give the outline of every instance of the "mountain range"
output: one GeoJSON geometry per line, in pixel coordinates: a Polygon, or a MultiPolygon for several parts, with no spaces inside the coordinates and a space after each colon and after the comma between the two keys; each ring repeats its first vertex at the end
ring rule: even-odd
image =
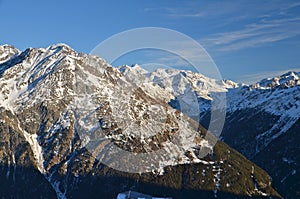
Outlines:
{"type": "Polygon", "coordinates": [[[113,67],[99,57],[77,52],[65,44],[58,44],[43,48],[29,48],[22,52],[10,45],[0,46],[0,140],[0,197],[7,198],[114,198],[121,192],[133,190],[152,195],[170,196],[174,198],[216,198],[244,198],[251,197],[296,198],[299,194],[299,175],[298,168],[300,148],[297,143],[299,128],[299,77],[300,73],[292,72],[251,85],[239,84],[229,80],[220,81],[189,71],[170,69],[159,69],[149,72],[137,65],[129,66],[113,67]],[[220,121],[210,121],[217,110],[218,115],[224,116],[224,123],[219,141],[215,132],[209,131],[211,123],[220,121]],[[225,102],[224,106],[218,106],[219,102],[225,102]]]}
{"type": "MultiPolygon", "coordinates": [[[[297,171],[299,168],[298,164],[300,160],[298,153],[300,149],[297,143],[299,139],[299,130],[300,106],[300,72],[289,72],[277,77],[264,79],[252,85],[248,85],[234,82],[229,80],[219,81],[206,77],[201,74],[189,71],[170,69],[157,69],[156,71],[150,72],[142,72],[146,81],[153,82],[168,91],[173,96],[167,100],[170,105],[193,118],[196,115],[200,115],[197,120],[207,129],[211,120],[211,102],[215,99],[216,93],[225,93],[226,97],[226,106],[223,107],[226,113],[224,125],[220,137],[220,139],[243,154],[249,159],[259,165],[270,173],[274,184],[284,196],[293,198],[299,196],[299,175],[297,171]],[[191,99],[191,90],[196,97],[198,104],[192,103],[195,106],[192,109],[197,111],[194,113],[179,106],[179,104],[184,104],[185,99],[191,99]],[[181,89],[175,88],[170,82],[176,85],[180,85],[181,89]]],[[[137,78],[141,70],[138,65],[119,67],[124,74],[132,78],[137,78]]]]}

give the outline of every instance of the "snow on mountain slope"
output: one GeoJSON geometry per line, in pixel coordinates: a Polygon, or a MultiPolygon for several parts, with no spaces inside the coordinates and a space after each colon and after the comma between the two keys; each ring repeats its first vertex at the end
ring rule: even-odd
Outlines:
{"type": "MultiPolygon", "coordinates": [[[[78,63],[88,56],[79,54],[66,45],[63,44],[53,45],[45,49],[38,49],[30,48],[0,65],[2,72],[2,77],[0,83],[1,94],[0,95],[1,102],[0,106],[12,112],[13,114],[18,115],[20,121],[19,128],[24,134],[24,136],[30,145],[34,155],[38,169],[52,185],[56,192],[59,198],[65,198],[66,189],[62,191],[59,187],[60,182],[52,176],[56,171],[50,172],[51,165],[59,162],[57,159],[61,154],[67,155],[70,151],[65,147],[59,146],[63,141],[58,142],[57,137],[51,130],[55,130],[56,123],[53,119],[54,115],[43,122],[43,117],[36,115],[40,114],[39,108],[47,108],[46,112],[42,114],[46,114],[51,108],[61,108],[61,112],[68,107],[65,106],[71,101],[81,99],[78,95],[74,96],[75,78],[75,69],[79,69],[78,63]],[[42,130],[44,128],[48,129],[50,135],[45,136],[36,132],[36,129],[42,130]],[[49,157],[56,159],[55,161],[49,161],[49,157]],[[53,144],[50,146],[46,144],[51,143],[53,144]]],[[[87,77],[86,81],[94,83],[91,74],[84,70],[81,74],[87,77]]],[[[97,58],[95,64],[99,63],[104,68],[109,65],[97,58]]],[[[68,125],[64,125],[60,128],[68,128],[68,125]]],[[[60,114],[59,112],[54,114],[60,114]]]]}
{"type": "Polygon", "coordinates": [[[220,81],[206,77],[198,73],[194,73],[190,71],[186,71],[173,69],[168,69],[166,70],[162,69],[158,69],[150,74],[150,78],[153,82],[166,88],[171,90],[175,95],[179,95],[184,94],[185,89],[189,86],[195,91],[197,95],[203,98],[211,100],[212,98],[208,95],[214,92],[226,92],[226,88],[229,88],[233,85],[226,84],[226,82],[220,81]],[[177,86],[173,89],[172,86],[177,86]]]}
{"type": "MultiPolygon", "coordinates": [[[[163,101],[149,97],[120,74],[118,70],[113,68],[100,59],[78,54],[67,45],[54,45],[44,49],[27,49],[18,57],[2,64],[1,67],[6,68],[0,82],[2,107],[6,108],[14,114],[18,114],[19,119],[24,122],[18,128],[24,132],[24,136],[32,148],[39,169],[54,187],[60,198],[64,198],[66,190],[56,188],[58,182],[52,178],[51,168],[55,165],[69,160],[65,160],[60,156],[68,156],[72,149],[70,142],[66,148],[62,142],[60,135],[56,133],[65,129],[75,128],[83,140],[82,145],[92,151],[100,150],[98,145],[95,149],[94,142],[102,139],[104,143],[111,139],[115,140],[116,144],[127,150],[134,150],[146,152],[150,152],[161,148],[160,152],[161,156],[157,154],[147,157],[149,162],[142,165],[133,157],[129,160],[130,156],[118,157],[120,161],[127,161],[126,169],[134,173],[134,167],[141,167],[135,172],[158,172],[163,173],[163,168],[170,165],[202,162],[195,154],[192,159],[187,153],[194,154],[193,148],[197,146],[213,149],[206,139],[202,141],[201,132],[196,132],[197,127],[190,127],[187,122],[179,112],[165,105],[163,101]],[[44,108],[46,113],[57,108],[61,110],[45,120],[34,115],[45,114],[38,110],[44,108]],[[89,59],[95,59],[97,69],[87,64],[89,59]],[[176,144],[167,140],[168,136],[174,136],[176,144]],[[34,129],[39,129],[46,132],[37,134],[34,129]],[[97,111],[98,106],[102,107],[96,115],[90,115],[97,111]],[[5,67],[10,64],[14,64],[17,60],[17,64],[12,67],[5,67]],[[95,137],[95,133],[100,133],[99,137],[95,137]],[[40,122],[44,125],[39,127],[40,122]]],[[[101,152],[99,156],[103,162],[115,161],[115,152],[109,150],[105,153],[101,152]]]]}
{"type": "Polygon", "coordinates": [[[20,51],[12,46],[6,45],[0,45],[0,64],[5,62],[21,53],[20,52],[20,51]]]}
{"type": "Polygon", "coordinates": [[[298,81],[299,78],[296,72],[290,72],[281,76],[270,79],[265,79],[258,83],[253,85],[240,87],[236,89],[229,89],[227,96],[227,109],[229,114],[244,109],[244,110],[249,109],[255,110],[258,112],[264,112],[279,118],[273,123],[272,127],[265,131],[259,132],[256,138],[257,142],[256,147],[256,154],[263,149],[274,140],[291,128],[300,117],[300,87],[298,81]]]}
{"type": "Polygon", "coordinates": [[[226,88],[236,87],[238,85],[235,83],[230,81],[226,82],[220,81],[206,77],[198,73],[194,73],[190,71],[179,70],[173,69],[163,69],[159,68],[152,72],[149,72],[137,65],[132,66],[123,66],[118,68],[122,73],[130,78],[138,79],[137,84],[147,82],[151,82],[159,86],[168,92],[175,96],[183,95],[188,89],[192,89],[199,96],[203,98],[211,100],[210,93],[215,92],[223,92],[227,91],[226,88]]]}
{"type": "Polygon", "coordinates": [[[126,77],[127,77],[149,94],[150,96],[154,97],[158,97],[166,102],[168,102],[172,99],[174,99],[174,95],[171,92],[164,88],[158,85],[153,83],[152,79],[148,77],[148,71],[147,71],[138,65],[136,64],[137,65],[130,66],[126,65],[119,67],[118,68],[122,74],[126,77]]]}
{"type": "Polygon", "coordinates": [[[218,98],[223,99],[228,88],[236,87],[238,85],[231,81],[220,81],[206,77],[198,73],[194,73],[190,71],[171,69],[158,69],[152,72],[148,72],[137,65],[132,66],[125,66],[119,67],[120,71],[131,79],[133,79],[138,86],[142,86],[146,93],[159,98],[163,98],[174,107],[190,117],[194,118],[198,118],[203,115],[206,111],[209,111],[212,105],[216,108],[220,109],[225,108],[225,102],[221,103],[212,103],[212,98],[215,98],[215,102],[218,98]]]}
{"type": "MultiPolygon", "coordinates": [[[[229,80],[219,81],[214,80],[197,73],[172,69],[157,69],[155,72],[148,72],[144,71],[138,75],[146,76],[150,81],[164,89],[175,97],[175,100],[180,101],[181,105],[186,101],[190,109],[183,110],[179,103],[170,103],[173,107],[178,109],[195,119],[199,118],[199,121],[207,127],[211,119],[210,112],[212,101],[216,100],[213,94],[222,92],[226,93],[226,118],[224,127],[220,138],[233,147],[237,149],[249,158],[270,171],[274,177],[278,188],[288,195],[288,197],[296,197],[287,192],[285,187],[296,186],[289,181],[282,180],[294,173],[298,170],[297,161],[297,155],[300,151],[297,145],[286,146],[286,149],[276,147],[279,141],[285,143],[290,142],[290,135],[298,124],[300,116],[300,72],[291,72],[272,78],[265,79],[253,85],[238,84],[229,80]],[[294,164],[289,164],[289,169],[286,169],[285,162],[280,160],[286,160],[288,156],[294,164]],[[276,161],[272,159],[273,154],[277,154],[276,161]],[[292,151],[287,151],[288,147],[292,151]],[[190,100],[194,98],[194,102],[190,100]],[[274,171],[274,167],[278,168],[274,171]],[[195,101],[199,102],[196,105],[195,101]],[[295,153],[295,155],[291,157],[295,153]]],[[[127,74],[134,69],[127,67],[127,74]]],[[[133,79],[136,73],[131,73],[133,79]]],[[[294,194],[298,190],[293,190],[294,194]]]]}
{"type": "Polygon", "coordinates": [[[292,72],[292,71],[277,77],[264,79],[257,83],[255,86],[262,88],[272,88],[280,86],[283,87],[289,87],[297,85],[300,85],[300,83],[299,79],[300,73],[298,72],[292,72]]]}
{"type": "Polygon", "coordinates": [[[299,171],[299,146],[289,140],[297,139],[297,131],[295,127],[298,125],[300,116],[300,87],[298,81],[299,73],[293,72],[288,73],[271,79],[266,79],[256,84],[235,89],[229,90],[227,95],[228,105],[227,118],[223,131],[222,136],[225,142],[237,149],[243,154],[250,159],[267,170],[271,175],[276,186],[286,198],[295,198],[299,189],[297,186],[298,181],[282,181],[286,176],[290,177],[293,171],[299,171]],[[287,169],[285,161],[287,156],[292,162],[287,169]]]}
{"type": "MultiPolygon", "coordinates": [[[[179,189],[192,187],[197,190],[203,189],[218,192],[223,191],[238,194],[258,196],[265,194],[279,196],[271,187],[268,175],[258,167],[255,179],[259,181],[261,185],[256,191],[251,176],[251,163],[242,156],[223,143],[217,142],[216,138],[189,117],[167,105],[165,102],[174,99],[176,94],[185,94],[200,85],[205,88],[215,92],[222,92],[237,85],[231,82],[220,82],[222,86],[214,87],[216,81],[202,77],[201,81],[196,80],[200,75],[190,73],[171,71],[166,72],[164,79],[157,75],[144,75],[144,71],[135,66],[136,70],[133,74],[125,68],[121,69],[114,68],[98,57],[78,53],[65,44],[57,44],[44,49],[30,48],[16,55],[10,54],[11,58],[0,64],[1,74],[0,84],[1,114],[5,119],[3,124],[11,126],[3,128],[3,132],[10,134],[12,128],[16,125],[21,138],[27,142],[34,160],[34,164],[52,186],[56,193],[58,198],[66,198],[74,193],[77,184],[88,177],[96,176],[103,179],[103,176],[127,176],[138,181],[142,179],[148,184],[154,180],[157,184],[179,189]],[[203,176],[203,180],[197,177],[198,183],[192,183],[191,179],[195,179],[183,173],[200,168],[208,173],[203,176]],[[169,75],[178,85],[176,92],[169,92],[167,88],[171,89],[168,79],[169,75]],[[231,191],[231,187],[222,184],[230,183],[233,188],[241,184],[246,188],[231,191]],[[114,169],[121,170],[121,172],[106,168],[102,163],[106,163],[114,169]],[[222,177],[230,179],[234,175],[236,180],[223,182],[222,177]],[[237,175],[241,175],[245,181],[239,181],[237,175]],[[127,174],[126,171],[134,172],[139,174],[127,174]],[[215,154],[204,158],[205,154],[215,154]],[[152,82],[157,80],[161,85],[152,82]],[[228,163],[223,165],[225,158],[228,163]],[[225,172],[221,177],[221,170],[225,172]],[[143,177],[142,172],[147,172],[143,177]],[[6,113],[12,116],[6,117],[6,113]],[[236,167],[240,172],[236,173],[236,167]]],[[[199,89],[196,92],[207,100],[211,100],[210,94],[199,89]]],[[[92,182],[88,181],[84,186],[91,186],[92,182]]],[[[10,156],[17,161],[20,157],[10,156]]],[[[191,98],[185,97],[187,104],[191,98]]],[[[12,146],[13,140],[7,139],[12,146]]],[[[4,151],[11,149],[5,148],[0,148],[4,151]]],[[[194,172],[189,175],[194,176],[194,172]]]]}
{"type": "MultiPolygon", "coordinates": [[[[136,65],[132,67],[124,66],[120,71],[132,79],[141,79],[142,76],[144,81],[151,82],[159,86],[169,93],[176,97],[180,97],[181,101],[186,102],[187,106],[192,106],[190,111],[185,111],[186,114],[192,116],[200,113],[200,119],[205,111],[209,111],[211,105],[210,101],[214,100],[212,96],[215,93],[226,93],[226,99],[227,103],[226,110],[228,114],[233,113],[238,110],[247,109],[259,109],[260,111],[264,111],[272,115],[280,116],[280,120],[277,121],[272,128],[265,132],[261,132],[257,137],[259,145],[267,145],[274,139],[289,129],[297,120],[300,116],[300,86],[299,73],[295,72],[290,72],[278,77],[266,79],[252,85],[238,84],[229,80],[220,81],[206,77],[198,73],[187,71],[172,69],[157,69],[153,72],[148,72],[136,65]],[[199,108],[195,104],[195,100],[198,100],[199,108]]],[[[163,95],[168,97],[167,93],[163,95]]],[[[264,146],[258,146],[259,149],[264,146]]],[[[160,91],[159,93],[166,93],[160,91]]]]}

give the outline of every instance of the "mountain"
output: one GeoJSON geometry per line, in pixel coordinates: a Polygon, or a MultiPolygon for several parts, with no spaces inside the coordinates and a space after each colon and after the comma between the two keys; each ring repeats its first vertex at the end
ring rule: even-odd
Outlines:
{"type": "MultiPolygon", "coordinates": [[[[216,93],[224,93],[226,96],[226,104],[223,108],[226,113],[224,127],[220,136],[222,140],[270,173],[275,187],[287,198],[294,198],[298,197],[300,193],[299,184],[299,178],[300,148],[297,142],[299,138],[300,98],[300,73],[294,72],[289,72],[277,77],[265,79],[253,85],[239,84],[228,80],[220,81],[206,77],[200,74],[189,71],[170,69],[158,69],[152,72],[142,72],[147,81],[153,82],[173,95],[169,99],[170,105],[177,109],[194,118],[199,115],[198,120],[204,127],[208,128],[211,118],[211,104],[215,99],[216,93]],[[193,93],[198,103],[188,103],[193,105],[192,110],[197,110],[194,113],[178,105],[184,103],[185,99],[190,99],[192,95],[189,93],[193,93]]],[[[123,66],[122,72],[126,75],[133,76],[138,66],[123,66]]]]}
{"type": "MultiPolygon", "coordinates": [[[[57,44],[44,49],[29,48],[22,52],[9,45],[1,46],[0,83],[0,171],[0,194],[1,198],[107,198],[116,198],[117,194],[130,189],[152,195],[170,196],[174,198],[213,198],[282,197],[272,188],[270,176],[263,170],[217,138],[189,116],[168,105],[166,100],[175,96],[160,85],[145,83],[141,86],[137,80],[133,81],[119,69],[112,67],[101,58],[77,52],[65,44],[57,44]]],[[[135,75],[143,74],[142,70],[135,75]]]]}
{"type": "Polygon", "coordinates": [[[14,47],[12,46],[6,45],[2,45],[4,46],[0,46],[0,64],[5,62],[21,53],[20,52],[20,51],[14,47]]]}
{"type": "Polygon", "coordinates": [[[281,194],[288,198],[295,198],[299,197],[300,191],[299,187],[300,183],[299,178],[300,180],[299,171],[300,155],[299,157],[300,148],[297,142],[299,140],[300,96],[300,85],[299,77],[300,73],[290,72],[277,77],[263,80],[256,84],[243,87],[234,91],[229,91],[229,95],[233,100],[230,101],[231,109],[227,113],[227,117],[222,135],[225,142],[239,151],[248,158],[256,163],[269,172],[273,179],[273,183],[277,187],[281,194]]]}

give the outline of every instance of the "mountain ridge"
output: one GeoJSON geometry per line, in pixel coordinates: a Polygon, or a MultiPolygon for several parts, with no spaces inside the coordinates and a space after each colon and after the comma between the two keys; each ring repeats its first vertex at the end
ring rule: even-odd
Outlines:
{"type": "MultiPolygon", "coordinates": [[[[239,84],[229,81],[232,86],[227,88],[225,83],[214,85],[212,87],[219,88],[219,92],[223,90],[226,95],[226,107],[223,107],[224,112],[226,108],[226,115],[225,124],[220,138],[234,148],[259,165],[271,172],[281,192],[289,198],[293,198],[299,193],[299,189],[287,191],[287,187],[295,187],[295,182],[289,185],[281,184],[287,182],[286,178],[293,177],[299,168],[296,164],[300,161],[297,154],[300,150],[298,146],[294,144],[285,148],[277,148],[273,143],[280,145],[277,140],[282,140],[282,142],[288,142],[292,127],[297,125],[300,117],[300,100],[299,72],[291,71],[282,75],[271,78],[264,79],[254,84],[249,85],[243,84],[239,84]],[[276,164],[277,171],[270,166],[273,165],[272,154],[282,154],[276,158],[278,166],[276,164]],[[287,170],[285,165],[287,157],[293,162],[287,170]],[[262,157],[268,160],[269,164],[262,157]]],[[[188,88],[194,92],[199,104],[194,103],[192,110],[196,110],[196,114],[200,114],[199,120],[207,129],[211,118],[210,112],[212,99],[210,96],[213,92],[202,85],[209,84],[209,81],[203,82],[201,75],[194,79],[185,81],[187,85],[181,88],[188,88]],[[206,93],[204,95],[192,87],[200,82],[206,93]]],[[[188,75],[182,76],[181,73],[188,74],[193,72],[188,72],[172,69],[169,76],[165,75],[171,70],[160,69],[160,73],[151,72],[142,74],[148,77],[155,75],[156,84],[173,92],[167,82],[173,82],[172,78],[176,78],[176,75],[181,75],[181,78],[186,78],[188,75]]],[[[178,109],[193,118],[193,113],[183,109],[179,104],[184,103],[184,98],[190,98],[191,95],[184,94],[185,90],[180,92],[173,94],[178,102],[174,102],[170,103],[174,108],[178,109]]],[[[229,80],[223,80],[224,83],[229,80]]]]}
{"type": "MultiPolygon", "coordinates": [[[[3,138],[1,145],[1,154],[2,170],[15,166],[15,173],[8,172],[6,179],[16,175],[20,176],[19,168],[26,165],[25,160],[30,163],[50,184],[55,191],[58,198],[76,198],[74,191],[78,187],[93,187],[92,182],[114,184],[109,190],[100,190],[110,198],[117,192],[121,192],[136,184],[137,189],[146,189],[134,181],[140,181],[140,184],[153,182],[162,193],[167,188],[173,188],[177,190],[206,190],[211,191],[211,198],[217,196],[222,197],[222,193],[230,193],[240,197],[251,196],[255,197],[270,196],[281,197],[271,186],[271,182],[268,174],[225,144],[218,141],[195,121],[190,119],[182,113],[164,103],[173,94],[167,95],[156,99],[162,88],[156,85],[149,86],[148,81],[144,87],[133,83],[116,68],[112,67],[102,59],[80,53],[59,44],[51,46],[45,49],[28,49],[23,52],[15,51],[5,51],[4,56],[6,61],[0,64],[1,76],[0,82],[1,96],[1,123],[0,134],[3,138]],[[127,151],[147,152],[162,149],[164,156],[151,156],[143,163],[131,161],[130,153],[124,158],[117,153],[108,151],[114,147],[127,151]],[[102,163],[113,161],[115,157],[127,161],[123,172],[108,167],[102,163]],[[127,173],[126,171],[136,165],[143,169],[146,173],[141,174],[127,173]],[[151,162],[152,157],[154,166],[148,165],[147,161],[151,162]],[[27,154],[25,159],[18,151],[23,151],[21,154],[27,154]],[[156,88],[157,92],[147,93],[156,88]],[[164,120],[157,119],[164,115],[164,120]],[[10,151],[9,155],[4,151],[10,151]],[[159,111],[160,117],[156,116],[159,111]],[[202,153],[207,154],[204,158],[202,153]]],[[[186,74],[179,74],[179,83],[190,83],[183,79],[186,74]]],[[[0,193],[9,196],[20,193],[11,191],[11,192],[0,193]]],[[[118,168],[118,161],[108,166],[118,168]]],[[[184,94],[183,90],[179,87],[179,94],[184,94]]],[[[1,180],[1,186],[8,186],[1,180]]],[[[190,196],[197,199],[198,194],[190,196]]],[[[47,183],[43,181],[42,185],[46,187],[47,183]]],[[[18,183],[12,187],[22,186],[18,183]]],[[[83,193],[89,193],[83,189],[83,193]]],[[[31,176],[30,172],[25,174],[31,176]]]]}

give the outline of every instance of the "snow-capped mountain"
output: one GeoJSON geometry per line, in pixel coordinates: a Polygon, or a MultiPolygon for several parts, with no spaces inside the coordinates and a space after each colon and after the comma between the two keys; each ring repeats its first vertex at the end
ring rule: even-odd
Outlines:
{"type": "Polygon", "coordinates": [[[18,56],[16,55],[20,54],[20,51],[12,46],[6,45],[2,45],[4,46],[0,46],[0,64],[5,62],[7,61],[14,56],[18,56]]]}
{"type": "Polygon", "coordinates": [[[300,83],[299,79],[300,73],[298,72],[289,72],[287,73],[277,77],[264,79],[256,84],[255,86],[262,88],[274,88],[279,86],[284,87],[290,87],[298,85],[300,85],[300,83]]]}
{"type": "MultiPolygon", "coordinates": [[[[186,94],[185,89],[196,89],[199,85],[212,91],[222,92],[238,86],[232,82],[221,82],[222,87],[214,87],[215,81],[189,72],[178,77],[179,92],[168,89],[168,81],[160,80],[156,75],[145,76],[146,71],[138,69],[131,78],[126,68],[115,69],[99,57],[78,53],[65,44],[57,44],[44,49],[30,48],[21,52],[10,46],[1,46],[0,83],[0,139],[0,196],[6,198],[53,198],[55,194],[57,198],[113,198],[117,193],[131,189],[147,193],[151,191],[161,195],[175,196],[179,198],[198,198],[202,196],[209,198],[218,197],[269,196],[280,197],[272,187],[268,174],[208,132],[198,123],[183,113],[173,108],[166,103],[169,99],[177,101],[177,94],[186,94]],[[187,82],[183,77],[194,75],[202,80],[193,82],[192,87],[183,87],[187,82]],[[132,77],[144,78],[148,81],[132,81],[132,77]]],[[[207,101],[212,99],[208,93],[199,89],[195,91],[207,101]]]]}
{"type": "MultiPolygon", "coordinates": [[[[299,167],[300,158],[298,154],[300,150],[295,140],[300,135],[292,136],[296,131],[299,131],[300,105],[300,87],[299,72],[290,72],[274,78],[265,79],[253,85],[239,84],[228,80],[218,81],[193,72],[173,69],[158,69],[153,72],[143,71],[141,74],[150,81],[164,89],[173,95],[170,105],[193,118],[198,114],[200,123],[207,128],[211,119],[211,104],[215,99],[216,93],[225,93],[226,97],[226,106],[220,108],[226,109],[226,117],[224,127],[221,135],[221,139],[264,168],[272,174],[277,186],[285,194],[295,196],[297,188],[294,181],[289,182],[288,178],[296,178],[299,167]],[[196,104],[190,101],[186,102],[190,107],[190,111],[188,111],[177,104],[184,104],[186,98],[188,100],[194,99],[190,93],[194,94],[194,98],[198,103],[196,104]],[[293,140],[286,146],[278,143],[287,143],[288,140],[293,140]],[[275,160],[273,154],[278,154],[275,160]],[[293,189],[288,190],[288,187],[293,187],[293,189]],[[282,165],[288,164],[288,168],[282,165]]],[[[137,70],[138,66],[122,66],[122,72],[127,71],[123,74],[134,78],[137,70]]]]}
{"type": "Polygon", "coordinates": [[[239,151],[247,157],[268,171],[271,175],[275,185],[286,198],[296,198],[300,191],[299,186],[300,185],[299,178],[300,148],[297,142],[300,138],[299,132],[300,114],[300,98],[299,73],[295,72],[290,72],[271,79],[266,79],[256,84],[235,89],[230,89],[227,96],[228,104],[228,110],[224,128],[222,134],[225,142],[239,151]]]}

